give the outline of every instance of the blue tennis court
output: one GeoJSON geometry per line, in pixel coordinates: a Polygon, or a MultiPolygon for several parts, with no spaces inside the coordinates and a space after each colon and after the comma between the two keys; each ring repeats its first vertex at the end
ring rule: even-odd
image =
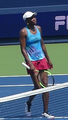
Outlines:
{"type": "MultiPolygon", "coordinates": [[[[30,76],[12,76],[8,77],[8,76],[3,77],[4,76],[0,77],[0,97],[4,97],[17,94],[29,91],[31,91],[33,87],[33,84],[31,79],[30,76]]],[[[54,99],[55,97],[55,92],[50,93],[51,95],[50,100],[51,101],[49,105],[50,106],[49,110],[50,108],[51,113],[55,115],[58,120],[60,119],[61,120],[61,119],[66,120],[68,119],[68,86],[66,89],[65,87],[65,92],[63,96],[63,92],[64,92],[63,90],[59,91],[61,92],[57,91],[57,95],[59,103],[57,103],[56,99],[54,99]],[[56,112],[58,111],[54,108],[57,107],[55,108],[59,109],[60,112],[56,112]],[[64,118],[61,117],[62,113],[64,117],[64,118]],[[59,104],[59,107],[58,107],[55,105],[59,104]],[[52,95],[53,97],[53,99],[51,99],[52,95]],[[64,109],[63,110],[63,111],[60,110],[64,109]],[[58,97],[61,96],[60,98],[58,97]],[[62,105],[63,103],[63,107],[62,105]]],[[[27,119],[31,120],[35,119],[33,120],[40,120],[45,119],[47,118],[42,118],[42,115],[40,115],[43,108],[41,106],[41,110],[40,108],[38,114],[34,113],[36,114],[33,113],[33,117],[29,118],[25,117],[27,116],[22,117],[24,116],[18,117],[14,117],[17,115],[12,112],[13,110],[11,105],[11,113],[8,118],[4,116],[8,116],[6,115],[6,111],[5,113],[3,109],[3,113],[2,113],[0,109],[0,118],[2,120],[2,119],[7,120],[23,120],[21,119],[25,120],[27,119]]],[[[60,84],[66,82],[68,82],[68,75],[54,75],[55,80],[55,84],[60,84]]],[[[21,109],[26,106],[24,106],[25,104],[21,101],[23,100],[19,101],[23,103],[22,104],[20,107],[22,108],[18,108],[20,112],[19,114],[17,113],[19,116],[23,113],[21,112],[25,112],[21,109]]],[[[32,109],[32,112],[35,108],[35,103],[32,109]]],[[[2,109],[1,107],[3,107],[3,105],[0,105],[0,107],[2,109]]],[[[8,108],[9,104],[8,104],[6,109],[8,108]]],[[[35,100],[36,102],[37,97],[35,100]]],[[[9,110],[8,113],[9,115],[9,110]]],[[[40,97],[39,99],[41,99],[40,97]]]]}

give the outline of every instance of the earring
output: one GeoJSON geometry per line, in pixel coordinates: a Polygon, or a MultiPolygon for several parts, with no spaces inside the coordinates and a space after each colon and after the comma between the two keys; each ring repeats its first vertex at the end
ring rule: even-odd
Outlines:
{"type": "Polygon", "coordinates": [[[29,25],[29,23],[26,24],[29,25]]]}

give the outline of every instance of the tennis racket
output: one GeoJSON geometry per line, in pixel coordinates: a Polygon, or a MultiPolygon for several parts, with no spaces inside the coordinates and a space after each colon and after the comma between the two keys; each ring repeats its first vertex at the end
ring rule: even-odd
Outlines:
{"type": "MultiPolygon", "coordinates": [[[[49,71],[45,70],[43,71],[48,74],[48,86],[53,86],[55,84],[55,80],[53,76],[49,71]]],[[[40,86],[44,88],[45,87],[41,80],[39,71],[37,77],[39,81],[39,84],[42,85],[40,86]]]]}
{"type": "MultiPolygon", "coordinates": [[[[45,70],[43,71],[46,72],[48,75],[48,86],[53,86],[55,84],[55,80],[54,77],[49,71],[45,70]]],[[[39,81],[39,84],[42,85],[40,86],[44,88],[46,87],[42,84],[40,76],[40,72],[37,70],[34,70],[39,73],[36,75],[36,76],[39,81]]],[[[30,69],[30,68],[26,63],[22,62],[22,65],[28,69],[30,69]]]]}

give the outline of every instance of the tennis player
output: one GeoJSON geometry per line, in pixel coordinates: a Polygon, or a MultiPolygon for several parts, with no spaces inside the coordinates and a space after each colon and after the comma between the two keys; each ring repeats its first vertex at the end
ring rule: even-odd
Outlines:
{"type": "MultiPolygon", "coordinates": [[[[41,88],[41,87],[37,78],[35,74],[36,74],[38,73],[34,70],[39,70],[40,72],[41,79],[43,84],[45,84],[46,87],[48,82],[47,79],[47,73],[44,72],[44,70],[51,69],[53,68],[53,64],[51,62],[49,57],[45,46],[43,41],[41,31],[42,31],[40,26],[37,25],[37,22],[36,17],[37,13],[34,12],[34,13],[30,11],[27,11],[25,14],[24,12],[23,19],[26,23],[27,24],[25,28],[24,26],[24,28],[20,30],[20,41],[21,51],[24,57],[27,64],[28,65],[30,66],[30,70],[27,70],[28,74],[30,74],[30,75],[32,79],[34,84],[34,88],[33,90],[41,88]]],[[[52,119],[50,118],[54,118],[54,116],[49,115],[48,112],[48,106],[49,98],[49,94],[48,92],[43,94],[42,95],[44,110],[43,115],[46,117],[52,119]]],[[[27,116],[31,116],[31,112],[30,110],[32,101],[35,96],[30,96],[28,101],[26,103],[26,114],[27,116]]]]}

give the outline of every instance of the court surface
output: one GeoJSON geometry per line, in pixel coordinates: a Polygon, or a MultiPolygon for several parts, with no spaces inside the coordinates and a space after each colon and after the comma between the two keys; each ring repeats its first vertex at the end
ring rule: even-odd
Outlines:
{"type": "MultiPolygon", "coordinates": [[[[30,76],[11,76],[7,77],[9,76],[3,76],[5,77],[1,76],[0,79],[0,97],[4,97],[16,94],[28,91],[31,91],[33,87],[33,84],[31,79],[30,76]]],[[[55,84],[60,84],[61,83],[68,82],[68,75],[54,75],[55,79],[55,84]]],[[[47,118],[38,117],[28,118],[24,117],[26,118],[1,118],[1,117],[0,115],[0,120],[42,120],[47,118]]],[[[64,119],[62,120],[68,120],[67,116],[66,118],[62,118],[60,117],[61,118],[55,118],[58,120],[64,119]]]]}

